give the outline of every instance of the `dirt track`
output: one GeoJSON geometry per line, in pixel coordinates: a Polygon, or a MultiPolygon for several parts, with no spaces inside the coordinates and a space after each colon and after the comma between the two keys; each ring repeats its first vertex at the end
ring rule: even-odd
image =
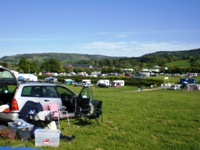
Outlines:
{"type": "MultiPolygon", "coordinates": [[[[157,88],[153,88],[140,90],[136,90],[126,91],[124,92],[143,92],[148,91],[161,90],[163,89],[163,87],[159,87],[157,88]]],[[[167,88],[166,87],[166,89],[167,89],[167,88]]]]}

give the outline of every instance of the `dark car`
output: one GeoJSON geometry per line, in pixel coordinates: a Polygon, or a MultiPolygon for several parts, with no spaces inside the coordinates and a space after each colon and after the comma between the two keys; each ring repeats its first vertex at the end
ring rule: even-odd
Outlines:
{"type": "Polygon", "coordinates": [[[99,83],[98,82],[97,87],[105,88],[109,88],[107,87],[109,86],[104,83],[99,83]]]}

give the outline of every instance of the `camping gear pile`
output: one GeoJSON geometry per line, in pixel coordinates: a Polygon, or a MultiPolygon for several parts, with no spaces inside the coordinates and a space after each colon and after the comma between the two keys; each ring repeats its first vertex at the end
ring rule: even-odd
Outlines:
{"type": "MultiPolygon", "coordinates": [[[[59,119],[60,113],[60,109],[57,104],[53,103],[49,105],[49,110],[43,110],[43,108],[41,104],[37,102],[29,101],[27,101],[19,113],[19,118],[17,119],[13,119],[13,121],[12,122],[8,122],[8,127],[3,126],[1,127],[0,125],[0,137],[7,139],[16,139],[24,141],[32,139],[35,139],[35,146],[51,146],[58,147],[59,145],[60,139],[64,139],[65,140],[70,141],[74,140],[75,136],[74,135],[70,136],[63,135],[60,130],[60,123],[59,119]]],[[[79,111],[77,115],[79,116],[79,115],[83,117],[86,121],[90,121],[90,123],[92,119],[100,125],[102,124],[98,120],[98,118],[102,117],[102,101],[96,100],[89,101],[91,100],[87,98],[84,98],[79,104],[80,108],[78,108],[79,111]]],[[[70,126],[69,122],[69,118],[67,118],[68,120],[68,125],[70,126]]]]}
{"type": "MultiPolygon", "coordinates": [[[[8,126],[0,126],[0,137],[4,138],[5,139],[16,139],[24,141],[32,139],[35,139],[35,146],[51,146],[58,147],[60,139],[64,139],[70,141],[72,141],[75,137],[73,134],[71,137],[63,135],[62,134],[59,128],[57,128],[57,124],[56,124],[55,120],[52,119],[55,114],[57,113],[53,107],[54,111],[50,110],[43,110],[42,106],[40,103],[36,103],[31,101],[27,101],[26,103],[19,113],[19,119],[13,119],[13,121],[11,122],[7,122],[8,126]]],[[[59,125],[59,116],[57,119],[59,125]]]]}

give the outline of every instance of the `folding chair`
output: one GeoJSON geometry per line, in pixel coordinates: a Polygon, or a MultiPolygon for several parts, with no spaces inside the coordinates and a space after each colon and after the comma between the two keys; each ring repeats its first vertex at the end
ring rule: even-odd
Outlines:
{"type": "Polygon", "coordinates": [[[68,111],[59,110],[61,109],[59,108],[58,104],[54,103],[51,103],[49,106],[50,111],[53,112],[52,118],[55,119],[59,120],[58,121],[58,126],[60,129],[60,118],[63,118],[63,114],[66,114],[65,118],[66,117],[68,121],[68,126],[70,126],[69,118],[68,111]]]}
{"type": "Polygon", "coordinates": [[[91,119],[95,120],[100,126],[102,124],[103,119],[102,114],[102,101],[98,100],[92,100],[90,105],[91,109],[90,107],[90,112],[86,114],[82,114],[83,117],[87,120],[93,120],[91,119]],[[101,119],[101,124],[100,123],[98,120],[100,117],[101,119]]]}

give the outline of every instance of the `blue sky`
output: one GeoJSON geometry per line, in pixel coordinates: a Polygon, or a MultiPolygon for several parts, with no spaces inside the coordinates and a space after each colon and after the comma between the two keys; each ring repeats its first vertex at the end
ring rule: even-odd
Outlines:
{"type": "Polygon", "coordinates": [[[28,53],[46,53],[50,52],[65,53],[95,54],[111,56],[118,56],[137,57],[149,53],[160,51],[165,51],[186,50],[200,48],[200,0],[0,0],[0,57],[28,53]]]}

